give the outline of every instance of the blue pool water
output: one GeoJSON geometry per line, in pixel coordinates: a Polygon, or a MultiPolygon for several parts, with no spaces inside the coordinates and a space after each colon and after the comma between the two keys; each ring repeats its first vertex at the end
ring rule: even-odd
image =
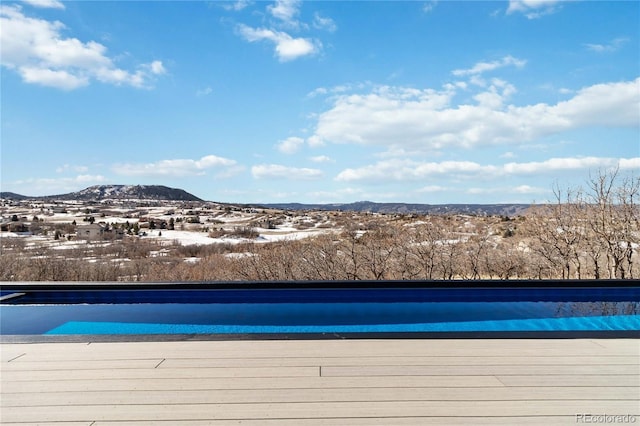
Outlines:
{"type": "Polygon", "coordinates": [[[35,291],[4,300],[0,308],[0,331],[2,335],[93,335],[208,334],[389,333],[523,332],[619,331],[640,332],[640,289],[636,287],[606,289],[488,288],[434,289],[430,288],[340,289],[178,290],[141,290],[35,291]]]}
{"type": "Polygon", "coordinates": [[[120,322],[68,322],[45,333],[51,335],[95,334],[100,335],[123,334],[248,334],[333,333],[381,333],[400,332],[405,333],[422,332],[498,332],[555,331],[573,331],[640,330],[640,318],[636,316],[611,316],[607,317],[556,318],[514,320],[471,321],[428,323],[368,324],[338,325],[334,324],[318,325],[244,325],[222,324],[213,325],[191,324],[124,323],[120,322]]]}

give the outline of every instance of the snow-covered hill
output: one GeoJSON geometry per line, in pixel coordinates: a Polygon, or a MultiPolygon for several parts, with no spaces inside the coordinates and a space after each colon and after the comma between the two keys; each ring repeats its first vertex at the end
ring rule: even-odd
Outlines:
{"type": "Polygon", "coordinates": [[[201,199],[181,189],[171,188],[159,185],[95,185],[79,191],[71,193],[52,196],[45,198],[64,200],[87,201],[91,200],[100,201],[107,199],[120,200],[130,199],[131,200],[156,200],[179,201],[202,201],[201,199]]]}

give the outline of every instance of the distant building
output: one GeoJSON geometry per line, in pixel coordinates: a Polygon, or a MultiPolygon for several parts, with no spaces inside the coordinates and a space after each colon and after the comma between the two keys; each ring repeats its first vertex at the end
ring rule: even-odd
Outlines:
{"type": "Polygon", "coordinates": [[[257,226],[264,229],[276,229],[276,223],[272,219],[267,217],[262,219],[257,222],[257,226]]]}
{"type": "Polygon", "coordinates": [[[104,233],[104,227],[98,224],[93,223],[95,224],[79,225],[77,226],[76,233],[77,238],[82,239],[86,239],[91,240],[100,238],[104,233]]]}
{"type": "Polygon", "coordinates": [[[103,229],[103,237],[107,238],[108,239],[123,239],[125,235],[125,233],[124,229],[118,228],[107,228],[103,229]]]}
{"type": "Polygon", "coordinates": [[[3,221],[0,224],[0,231],[4,232],[8,232],[23,233],[29,232],[29,226],[25,223],[21,221],[16,221],[10,220],[12,221],[3,221]]]}

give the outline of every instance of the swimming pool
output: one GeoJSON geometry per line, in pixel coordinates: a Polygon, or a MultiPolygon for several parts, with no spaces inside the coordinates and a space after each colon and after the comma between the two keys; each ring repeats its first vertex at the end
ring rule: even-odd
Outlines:
{"type": "Polygon", "coordinates": [[[239,337],[252,338],[257,336],[299,338],[304,336],[321,337],[558,337],[595,336],[601,337],[640,336],[640,286],[631,281],[493,282],[377,282],[353,282],[162,284],[127,285],[117,284],[7,284],[2,286],[0,313],[0,331],[3,336],[141,336],[186,336],[228,338],[239,337]]]}

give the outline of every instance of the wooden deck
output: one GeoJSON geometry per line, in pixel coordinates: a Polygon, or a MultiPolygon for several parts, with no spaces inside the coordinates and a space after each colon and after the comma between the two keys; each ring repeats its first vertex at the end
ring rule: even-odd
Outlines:
{"type": "Polygon", "coordinates": [[[640,340],[627,339],[491,340],[395,340],[202,341],[162,342],[1,344],[1,425],[60,424],[95,426],[132,424],[193,425],[417,425],[433,424],[580,425],[579,415],[635,415],[635,423],[640,425],[640,340]]]}

